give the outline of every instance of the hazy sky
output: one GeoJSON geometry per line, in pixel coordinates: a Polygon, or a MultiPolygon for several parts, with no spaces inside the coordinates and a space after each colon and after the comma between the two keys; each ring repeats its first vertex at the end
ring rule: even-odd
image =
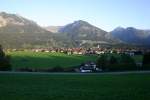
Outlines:
{"type": "Polygon", "coordinates": [[[150,29],[150,0],[0,0],[0,11],[5,11],[5,12],[18,14],[27,18],[35,21],[42,26],[57,25],[63,25],[67,24],[76,20],[83,20],[87,21],[92,24],[107,31],[110,31],[116,27],[120,26],[125,27],[131,26],[142,29],[150,29]]]}

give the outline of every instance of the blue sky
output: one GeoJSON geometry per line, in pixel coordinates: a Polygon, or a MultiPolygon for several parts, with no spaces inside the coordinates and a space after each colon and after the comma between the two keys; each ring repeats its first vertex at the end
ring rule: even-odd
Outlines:
{"type": "Polygon", "coordinates": [[[119,26],[126,27],[130,27],[130,26],[142,29],[150,29],[150,0],[0,0],[0,11],[5,11],[5,12],[18,14],[29,19],[36,21],[39,25],[43,26],[56,25],[64,25],[72,22],[76,20],[83,20],[87,21],[92,24],[107,31],[110,31],[119,26]]]}

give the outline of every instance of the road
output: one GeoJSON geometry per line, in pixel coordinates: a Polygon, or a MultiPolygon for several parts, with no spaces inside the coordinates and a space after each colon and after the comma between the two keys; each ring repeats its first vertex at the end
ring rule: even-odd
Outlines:
{"type": "Polygon", "coordinates": [[[20,72],[6,71],[0,71],[0,74],[27,74],[42,75],[106,75],[104,74],[108,75],[106,74],[114,75],[129,74],[150,74],[150,71],[133,71],[119,72],[107,72],[93,73],[72,73],[68,72],[70,73],[66,72],[54,72],[56,73],[52,72],[47,73],[49,72],[20,72]]]}

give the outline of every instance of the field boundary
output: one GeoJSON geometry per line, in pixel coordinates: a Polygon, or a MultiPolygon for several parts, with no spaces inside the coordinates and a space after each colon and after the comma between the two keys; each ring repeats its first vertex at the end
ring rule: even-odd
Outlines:
{"type": "Polygon", "coordinates": [[[21,72],[7,71],[0,71],[0,74],[26,74],[41,75],[106,75],[104,74],[108,75],[106,74],[114,75],[129,74],[150,74],[150,70],[148,71],[132,71],[118,72],[108,72],[94,73],[77,73],[73,72],[75,73],[65,72],[50,72],[52,73],[44,72],[21,72]]]}

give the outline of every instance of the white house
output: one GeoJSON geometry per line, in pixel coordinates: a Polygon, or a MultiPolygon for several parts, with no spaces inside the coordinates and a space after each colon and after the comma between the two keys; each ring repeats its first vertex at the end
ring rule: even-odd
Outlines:
{"type": "Polygon", "coordinates": [[[86,62],[88,63],[81,64],[80,68],[80,72],[84,73],[88,72],[86,73],[90,72],[103,71],[101,69],[97,68],[96,64],[93,62],[86,62]]]}

